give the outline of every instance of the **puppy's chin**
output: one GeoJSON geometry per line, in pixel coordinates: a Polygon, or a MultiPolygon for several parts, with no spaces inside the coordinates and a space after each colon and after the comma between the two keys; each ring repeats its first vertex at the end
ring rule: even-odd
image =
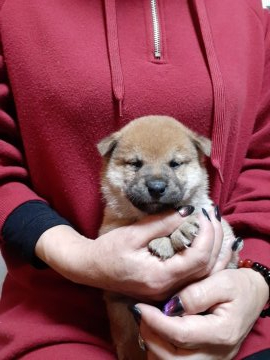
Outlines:
{"type": "Polygon", "coordinates": [[[162,212],[170,209],[174,209],[174,205],[172,204],[163,204],[159,202],[137,202],[133,200],[134,201],[131,201],[133,205],[134,206],[139,209],[139,210],[148,214],[154,214],[162,212]]]}

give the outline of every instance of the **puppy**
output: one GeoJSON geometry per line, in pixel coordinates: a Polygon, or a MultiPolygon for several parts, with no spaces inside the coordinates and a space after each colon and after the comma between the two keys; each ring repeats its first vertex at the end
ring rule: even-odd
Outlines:
{"type": "MultiPolygon", "coordinates": [[[[211,144],[210,140],[198,135],[173,118],[165,116],[147,116],[134,120],[119,131],[102,140],[98,145],[98,149],[103,159],[103,164],[101,188],[106,203],[103,222],[100,231],[100,235],[121,226],[130,224],[149,214],[153,214],[169,209],[177,209],[182,206],[191,205],[196,209],[176,231],[168,237],[164,237],[152,240],[149,244],[149,251],[163,260],[169,258],[179,251],[190,245],[199,228],[196,211],[201,211],[201,208],[210,209],[212,202],[208,195],[208,176],[203,161],[206,156],[210,156],[211,144]]],[[[145,359],[145,355],[141,352],[137,343],[138,330],[131,315],[127,309],[127,305],[135,303],[135,301],[121,295],[107,292],[105,296],[110,321],[112,337],[120,360],[132,359],[136,360],[145,359]]],[[[226,242],[234,236],[230,226],[222,218],[222,224],[224,233],[223,248],[226,246],[226,242]]],[[[229,267],[236,267],[238,250],[231,260],[229,267]]],[[[239,244],[239,251],[243,245],[239,244]]]]}

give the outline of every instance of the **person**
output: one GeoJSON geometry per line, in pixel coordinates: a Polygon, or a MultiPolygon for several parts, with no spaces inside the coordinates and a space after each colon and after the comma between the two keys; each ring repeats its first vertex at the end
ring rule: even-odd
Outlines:
{"type": "Polygon", "coordinates": [[[263,276],[251,269],[223,270],[217,251],[222,239],[218,217],[210,213],[211,222],[201,215],[201,230],[192,247],[162,263],[146,251],[147,243],[153,238],[170,234],[184,219],[176,212],[153,215],[136,224],[118,229],[98,238],[103,206],[99,188],[99,174],[102,163],[95,146],[101,139],[137,117],[152,114],[168,115],[179,119],[188,127],[212,140],[211,160],[208,165],[211,183],[211,197],[234,228],[236,235],[246,239],[242,256],[269,266],[270,199],[269,195],[270,163],[269,149],[270,105],[269,79],[270,65],[270,16],[259,0],[217,2],[208,0],[180,1],[136,1],[104,0],[80,1],[0,0],[1,40],[0,185],[1,250],[9,271],[3,286],[0,307],[0,359],[116,359],[110,341],[108,322],[102,296],[103,289],[124,293],[139,299],[137,307],[141,313],[141,335],[147,346],[149,358],[178,359],[192,358],[197,359],[240,359],[269,348],[269,319],[257,319],[269,296],[269,288],[263,276]],[[166,302],[176,294],[186,314],[182,317],[168,317],[145,302],[156,300],[166,302]],[[209,305],[214,313],[203,316],[196,313],[209,310],[209,305]],[[198,328],[192,337],[190,329],[198,328]]]}

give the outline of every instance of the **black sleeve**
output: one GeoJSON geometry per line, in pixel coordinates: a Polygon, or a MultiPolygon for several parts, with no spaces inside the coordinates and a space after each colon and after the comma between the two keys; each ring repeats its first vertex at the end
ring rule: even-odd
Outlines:
{"type": "Polygon", "coordinates": [[[243,360],[269,360],[270,358],[270,348],[268,349],[264,349],[266,350],[261,351],[249,356],[244,358],[243,360]]]}
{"type": "Polygon", "coordinates": [[[7,246],[11,246],[29,263],[38,269],[42,269],[47,267],[47,265],[35,255],[35,246],[40,236],[48,229],[58,225],[65,225],[72,226],[67,220],[62,217],[48,205],[44,202],[35,200],[24,203],[15,209],[8,217],[5,222],[2,230],[2,234],[4,242],[7,246]]]}

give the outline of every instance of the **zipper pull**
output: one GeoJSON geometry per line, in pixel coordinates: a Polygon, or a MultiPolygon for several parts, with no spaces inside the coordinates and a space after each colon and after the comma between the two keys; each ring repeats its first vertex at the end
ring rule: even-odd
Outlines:
{"type": "Polygon", "coordinates": [[[158,7],[157,0],[151,0],[151,8],[152,18],[154,42],[154,55],[155,59],[160,59],[161,57],[161,38],[160,23],[158,15],[158,7]]]}

